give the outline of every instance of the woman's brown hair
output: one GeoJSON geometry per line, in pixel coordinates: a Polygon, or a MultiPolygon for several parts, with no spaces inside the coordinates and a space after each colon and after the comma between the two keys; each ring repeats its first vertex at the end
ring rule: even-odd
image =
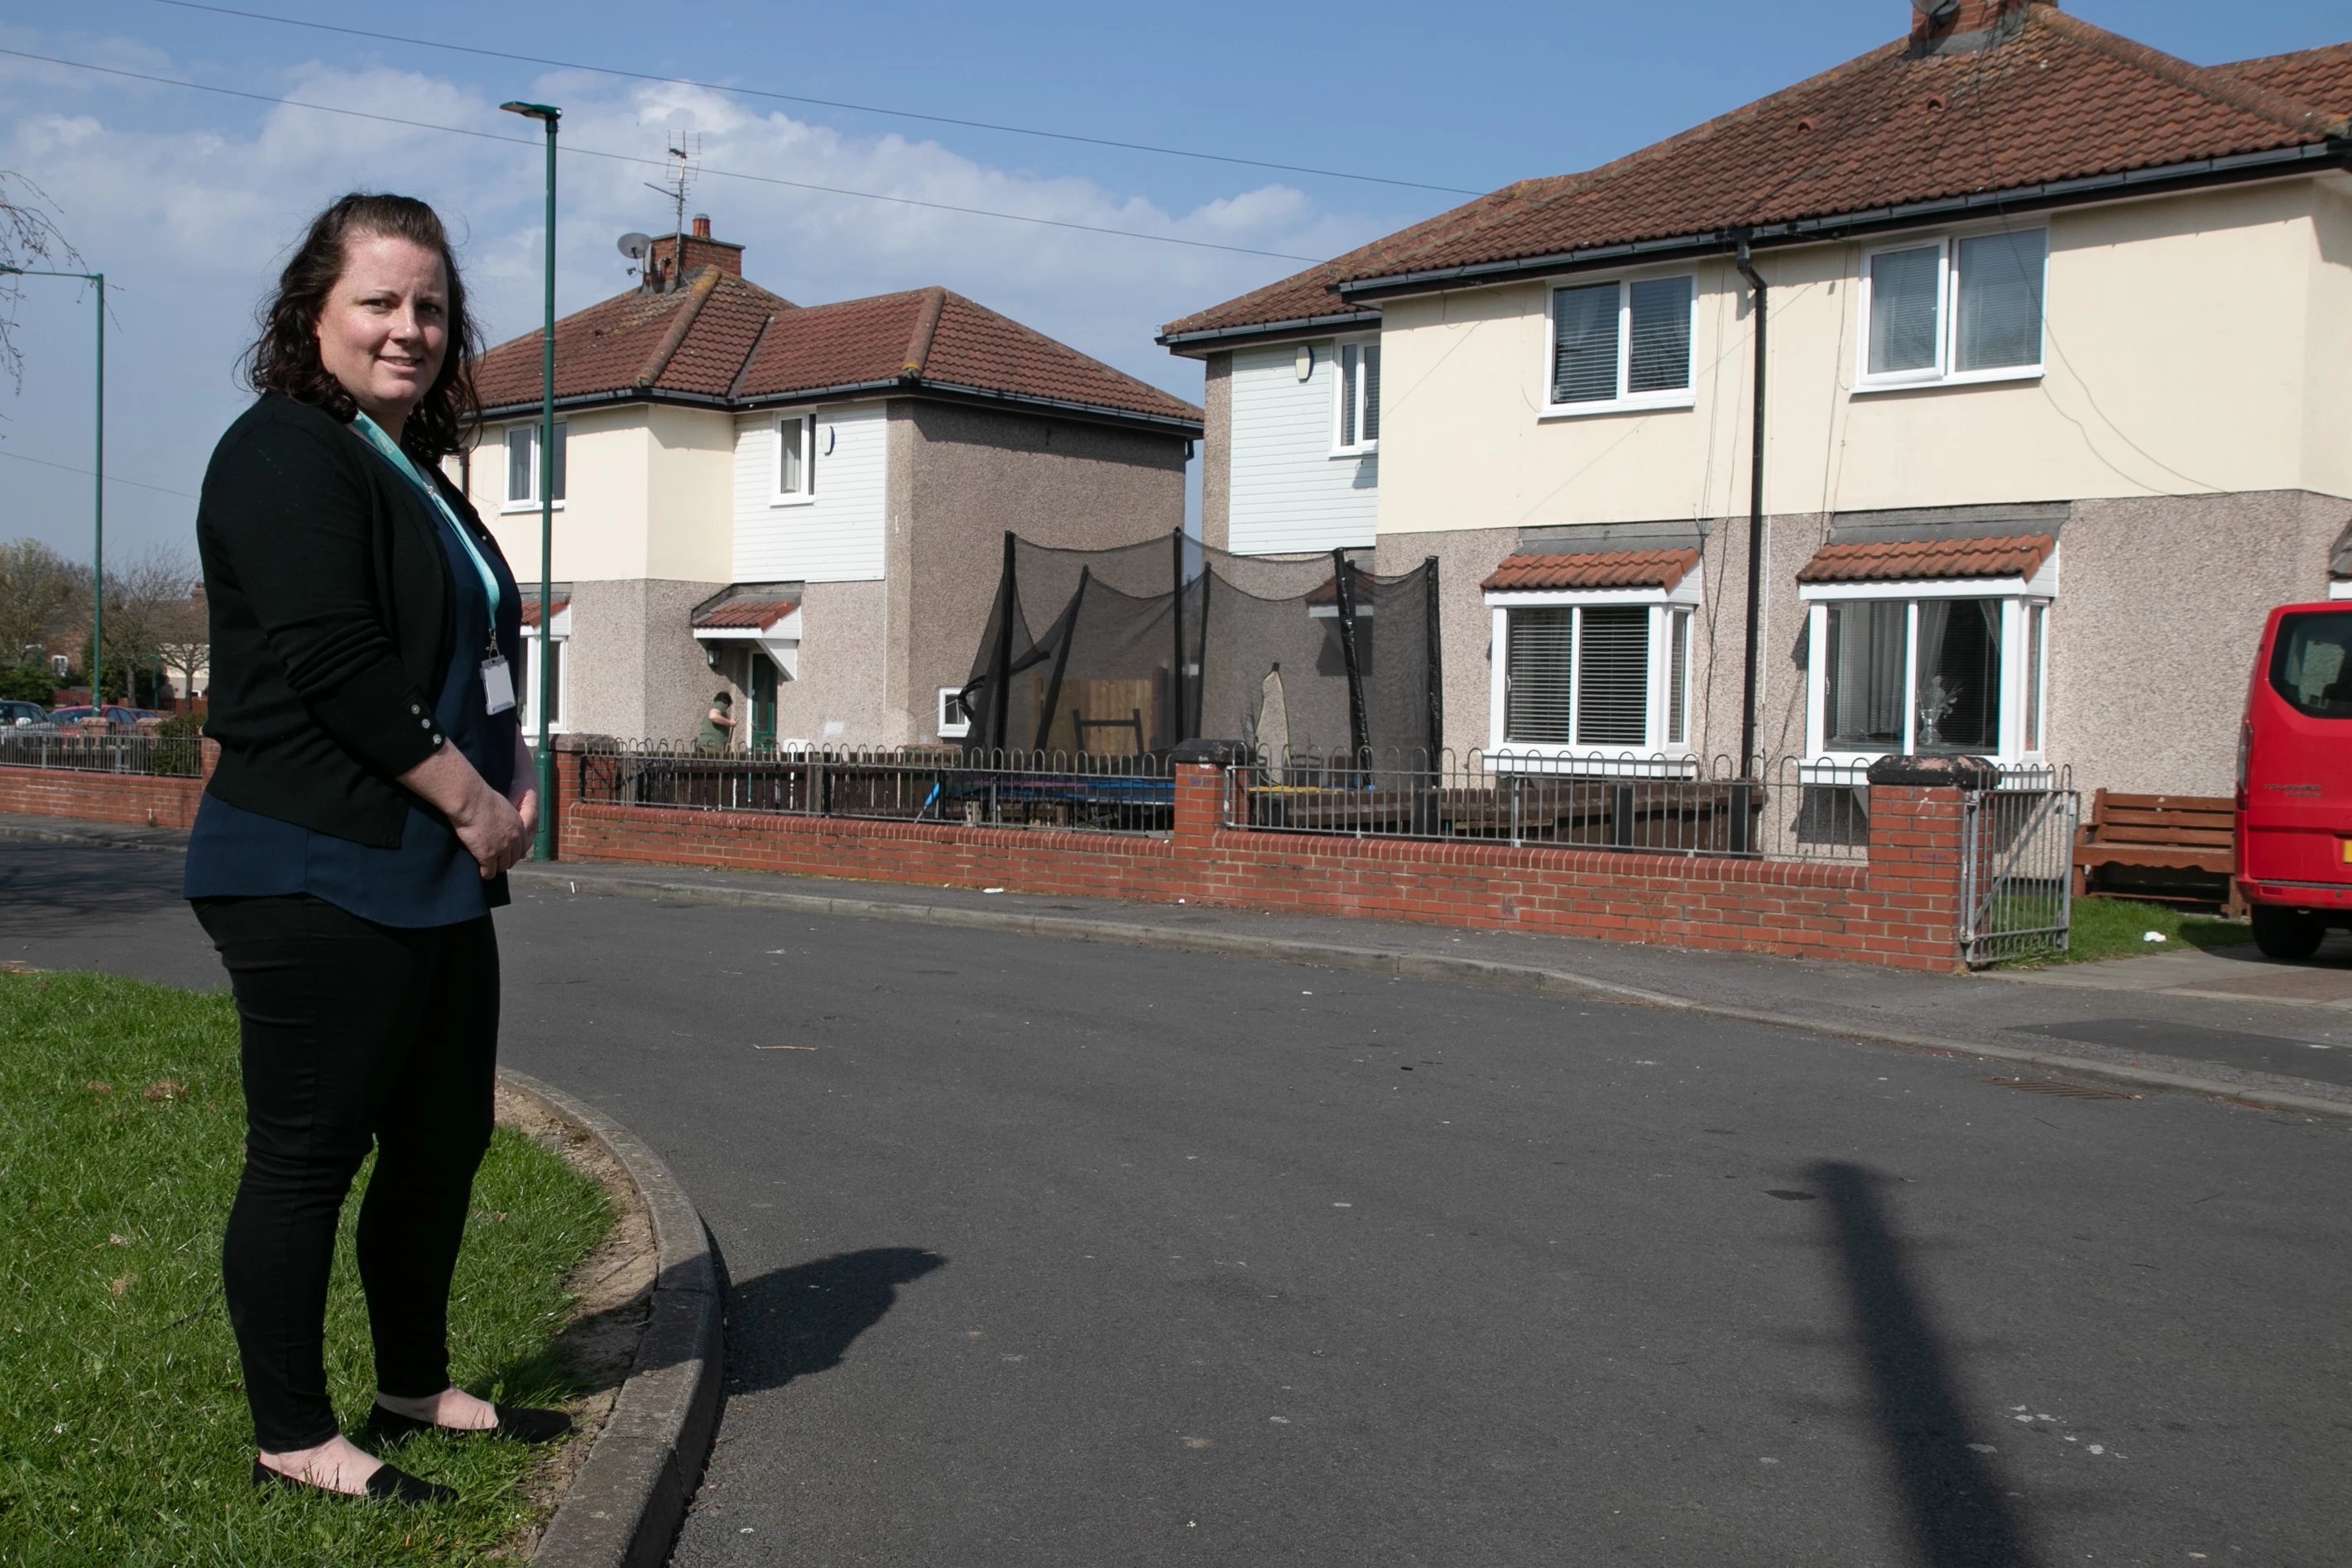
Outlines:
{"type": "Polygon", "coordinates": [[[318,215],[283,271],[275,293],[260,311],[261,333],[242,363],[246,382],[257,392],[277,392],[350,423],[359,410],[354,399],[323,364],[317,332],[321,308],[344,268],[347,243],[356,234],[406,239],[440,255],[447,282],[447,347],[439,374],[397,436],[412,456],[429,461],[461,452],[470,442],[478,413],[471,366],[479,348],[478,332],[467,308],[465,288],[443,225],[429,204],[404,196],[352,193],[341,198],[318,215]]]}

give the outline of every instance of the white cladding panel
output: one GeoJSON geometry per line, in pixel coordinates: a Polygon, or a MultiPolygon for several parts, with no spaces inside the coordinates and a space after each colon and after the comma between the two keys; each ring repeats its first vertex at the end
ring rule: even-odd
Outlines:
{"type": "Polygon", "coordinates": [[[813,500],[777,505],[778,435],[774,413],[746,415],[738,421],[735,442],[733,580],[841,581],[881,579],[885,574],[885,525],[887,420],[884,404],[814,410],[813,500]]]}
{"type": "Polygon", "coordinates": [[[1244,554],[1323,550],[1375,544],[1377,523],[1377,456],[1334,456],[1334,347],[1328,340],[1313,343],[1314,366],[1307,381],[1297,376],[1297,345],[1234,351],[1231,382],[1229,509],[1231,550],[1244,554]]]}

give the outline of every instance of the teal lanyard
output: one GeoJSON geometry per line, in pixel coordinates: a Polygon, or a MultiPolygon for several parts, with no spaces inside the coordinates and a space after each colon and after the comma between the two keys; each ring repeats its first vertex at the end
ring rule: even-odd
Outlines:
{"type": "Polygon", "coordinates": [[[495,647],[497,617],[502,595],[495,572],[465,526],[436,486],[431,483],[396,443],[363,412],[355,414],[354,426],[376,451],[402,473],[437,509],[447,521],[477,569],[487,594],[491,646],[495,647]]]}

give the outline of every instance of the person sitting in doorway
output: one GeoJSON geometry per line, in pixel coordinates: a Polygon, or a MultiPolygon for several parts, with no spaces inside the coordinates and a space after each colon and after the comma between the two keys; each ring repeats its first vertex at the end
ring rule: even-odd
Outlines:
{"type": "Polygon", "coordinates": [[[722,753],[729,749],[735,721],[731,710],[731,694],[723,690],[715,695],[700,726],[696,743],[698,751],[722,753]]]}

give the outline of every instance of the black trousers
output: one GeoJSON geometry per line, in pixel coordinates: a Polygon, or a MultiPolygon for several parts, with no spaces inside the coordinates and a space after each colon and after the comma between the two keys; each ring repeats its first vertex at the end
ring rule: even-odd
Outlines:
{"type": "Polygon", "coordinates": [[[223,1246],[224,1290],[260,1448],[272,1453],[316,1446],[338,1433],[323,1366],[323,1320],[338,1219],[352,1177],[373,1146],[378,1157],[356,1224],[357,1260],[368,1305],[379,1390],[399,1396],[425,1397],[447,1387],[446,1307],[476,1172],[490,1137],[499,994],[499,956],[490,918],[420,930],[379,926],[318,898],[297,896],[195,900],[195,913],[225,961],[238,1011],[247,1124],[246,1161],[223,1246]]]}

